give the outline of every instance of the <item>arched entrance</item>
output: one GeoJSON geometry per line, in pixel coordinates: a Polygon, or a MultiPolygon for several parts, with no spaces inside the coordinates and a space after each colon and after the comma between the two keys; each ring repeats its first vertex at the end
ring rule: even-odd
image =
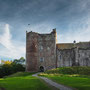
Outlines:
{"type": "Polygon", "coordinates": [[[40,66],[40,72],[44,72],[44,67],[42,66],[40,66]]]}

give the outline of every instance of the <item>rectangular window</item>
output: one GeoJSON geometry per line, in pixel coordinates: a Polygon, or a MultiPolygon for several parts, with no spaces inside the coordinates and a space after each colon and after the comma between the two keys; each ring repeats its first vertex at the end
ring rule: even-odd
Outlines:
{"type": "Polygon", "coordinates": [[[42,58],[44,57],[40,58],[40,62],[44,62],[44,58],[42,58]]]}
{"type": "Polygon", "coordinates": [[[61,60],[61,55],[59,57],[61,60]]]}

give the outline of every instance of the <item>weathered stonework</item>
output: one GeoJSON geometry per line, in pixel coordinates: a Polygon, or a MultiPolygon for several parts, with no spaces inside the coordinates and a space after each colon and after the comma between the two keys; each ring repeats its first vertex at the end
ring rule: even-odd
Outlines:
{"type": "Polygon", "coordinates": [[[59,45],[62,47],[58,48],[59,46],[57,46],[57,56],[56,54],[57,58],[57,67],[61,67],[72,66],[90,66],[90,47],[89,49],[90,45],[90,42],[89,42],[84,43],[86,42],[82,43],[82,46],[80,42],[80,45],[79,43],[73,44],[73,47],[71,48],[66,46],[68,45],[66,45],[65,49],[61,45],[63,44],[60,45],[59,43],[59,45]]]}
{"type": "Polygon", "coordinates": [[[53,31],[49,34],[40,34],[33,32],[27,32],[26,35],[27,36],[26,39],[27,37],[26,42],[26,71],[32,71],[36,72],[41,70],[45,71],[43,70],[48,70],[54,68],[56,68],[56,31],[54,28],[53,31]]]}
{"type": "Polygon", "coordinates": [[[57,49],[57,67],[62,67],[69,66],[73,66],[71,65],[75,63],[75,53],[73,49],[69,49],[61,50],[57,49]]]}
{"type": "Polygon", "coordinates": [[[76,66],[90,66],[90,42],[71,43],[63,43],[58,44],[58,42],[56,45],[56,29],[52,29],[54,30],[51,33],[47,34],[41,34],[34,32],[30,31],[32,32],[26,32],[26,71],[33,72],[43,71],[59,67],[76,66]]]}

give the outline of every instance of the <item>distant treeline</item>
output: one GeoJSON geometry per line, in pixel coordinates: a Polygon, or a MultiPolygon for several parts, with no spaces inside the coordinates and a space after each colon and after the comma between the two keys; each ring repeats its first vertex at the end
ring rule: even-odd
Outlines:
{"type": "Polygon", "coordinates": [[[2,60],[1,62],[3,63],[0,65],[0,78],[1,78],[8,75],[21,71],[25,71],[25,60],[22,56],[20,59],[15,59],[12,61],[7,60],[9,61],[2,60]]]}

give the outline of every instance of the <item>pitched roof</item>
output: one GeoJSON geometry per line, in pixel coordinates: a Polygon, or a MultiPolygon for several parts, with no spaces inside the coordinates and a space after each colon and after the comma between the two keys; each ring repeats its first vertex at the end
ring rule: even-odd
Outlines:
{"type": "Polygon", "coordinates": [[[60,43],[56,44],[56,47],[59,49],[67,49],[76,48],[74,47],[82,48],[87,49],[85,48],[90,48],[90,42],[81,42],[77,43],[73,44],[75,43],[60,43]]]}
{"type": "Polygon", "coordinates": [[[74,48],[74,44],[72,43],[60,43],[56,45],[58,49],[69,49],[74,48]]]}

